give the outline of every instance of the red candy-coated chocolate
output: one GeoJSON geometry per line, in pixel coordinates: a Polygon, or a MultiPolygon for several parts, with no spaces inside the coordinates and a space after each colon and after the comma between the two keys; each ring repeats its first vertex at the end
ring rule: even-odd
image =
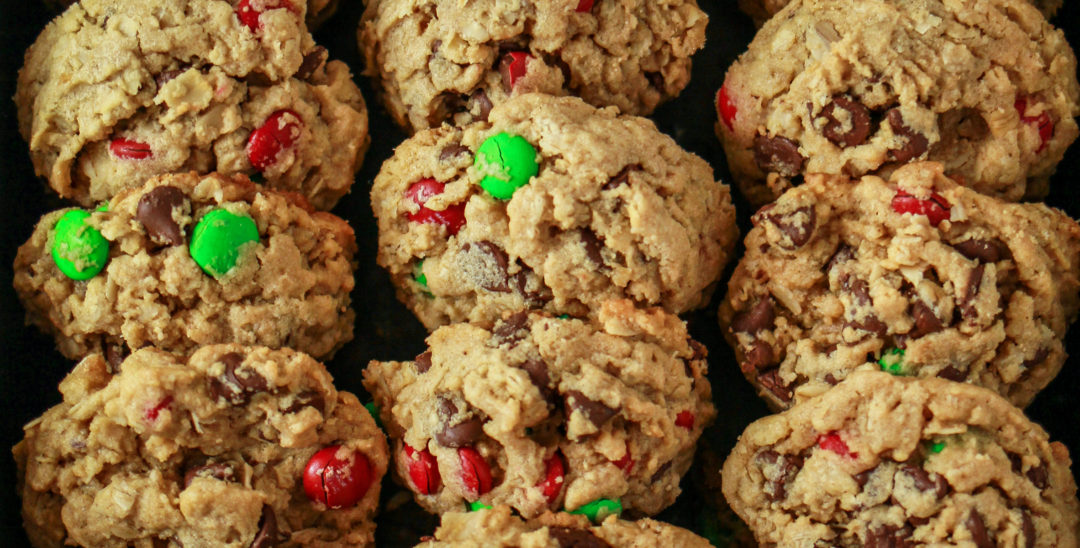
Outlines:
{"type": "Polygon", "coordinates": [[[445,185],[431,178],[426,178],[411,184],[405,195],[414,203],[421,207],[416,213],[407,213],[409,220],[415,222],[441,225],[445,227],[450,235],[456,234],[465,223],[465,204],[454,204],[441,211],[431,210],[423,205],[430,197],[444,193],[445,185]]]}
{"type": "Polygon", "coordinates": [[[931,193],[931,199],[921,200],[900,189],[891,202],[892,209],[899,214],[907,213],[928,216],[931,225],[936,227],[940,222],[949,218],[950,214],[949,210],[951,206],[943,197],[935,193],[931,193]]]}
{"type": "Polygon", "coordinates": [[[315,453],[308,462],[303,475],[303,484],[305,492],[311,500],[335,509],[354,505],[365,495],[373,481],[373,475],[369,461],[362,453],[354,452],[342,459],[337,456],[342,446],[334,445],[325,448],[315,453]]]}
{"type": "Polygon", "coordinates": [[[406,444],[403,445],[408,464],[408,473],[416,491],[423,495],[427,495],[437,492],[441,485],[441,478],[435,457],[426,449],[418,451],[406,444]]]}
{"type": "Polygon", "coordinates": [[[173,401],[173,397],[170,395],[164,398],[154,406],[146,410],[145,417],[148,422],[156,422],[160,412],[168,407],[173,401]]]}
{"type": "Polygon", "coordinates": [[[817,443],[820,448],[836,453],[842,456],[853,458],[857,458],[858,454],[850,450],[838,433],[834,432],[818,436],[817,443]]]}
{"type": "Polygon", "coordinates": [[[235,6],[235,11],[241,22],[253,32],[261,28],[260,16],[265,11],[284,8],[296,13],[296,8],[287,0],[258,0],[259,6],[252,5],[253,0],[242,0],[235,6]]]}
{"type": "Polygon", "coordinates": [[[675,424],[680,427],[684,428],[688,430],[692,430],[694,426],[695,416],[692,412],[688,411],[681,411],[676,417],[675,424]]]}
{"type": "Polygon", "coordinates": [[[734,131],[734,119],[737,113],[737,109],[728,92],[725,81],[717,93],[716,102],[718,111],[723,122],[728,129],[734,131]]]}
{"type": "Polygon", "coordinates": [[[1047,145],[1048,141],[1052,138],[1054,131],[1054,124],[1048,113],[1044,111],[1037,116],[1026,116],[1028,99],[1025,97],[1017,97],[1014,104],[1015,108],[1021,116],[1021,121],[1037,128],[1040,139],[1040,146],[1036,149],[1036,153],[1041,152],[1047,145]]]}
{"type": "Polygon", "coordinates": [[[634,467],[635,463],[631,456],[629,443],[627,441],[626,450],[623,457],[616,461],[611,461],[627,475],[631,474],[634,467]]]}
{"type": "Polygon", "coordinates": [[[480,454],[473,447],[465,447],[458,450],[462,473],[462,480],[470,496],[477,497],[486,493],[492,489],[493,483],[490,467],[480,454]]]}
{"type": "Polygon", "coordinates": [[[560,452],[557,452],[545,461],[545,478],[538,484],[549,504],[555,500],[560,492],[564,484],[565,466],[564,459],[560,452]]]}
{"type": "Polygon", "coordinates": [[[579,0],[578,6],[576,7],[575,11],[580,13],[592,11],[591,10],[594,4],[594,0],[579,0]]]}
{"type": "Polygon", "coordinates": [[[123,138],[116,138],[111,141],[109,145],[110,152],[118,158],[126,160],[139,160],[152,157],[152,152],[151,147],[147,144],[132,140],[123,138]]]}
{"type": "Polygon", "coordinates": [[[281,151],[294,145],[299,136],[302,122],[299,116],[293,110],[279,110],[270,115],[263,125],[251,133],[247,145],[247,154],[250,162],[257,170],[262,171],[275,164],[281,151]]]}
{"type": "Polygon", "coordinates": [[[525,75],[527,70],[527,63],[531,55],[522,51],[512,51],[505,54],[500,62],[500,71],[504,84],[508,89],[512,89],[518,79],[525,75]]]}

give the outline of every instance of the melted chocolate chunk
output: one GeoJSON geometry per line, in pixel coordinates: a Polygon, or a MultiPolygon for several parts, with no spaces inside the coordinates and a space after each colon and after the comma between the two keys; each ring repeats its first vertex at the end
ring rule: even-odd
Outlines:
{"type": "Polygon", "coordinates": [[[104,345],[104,354],[111,373],[118,373],[122,363],[130,353],[126,345],[119,343],[108,343],[104,345]]]}
{"type": "MultiPolygon", "coordinates": [[[[612,418],[619,410],[607,406],[601,402],[593,400],[583,395],[580,391],[574,390],[569,390],[564,395],[564,399],[567,409],[580,412],[592,423],[598,428],[612,418]]],[[[569,412],[567,417],[569,420],[569,412]]]]}
{"type": "Polygon", "coordinates": [[[210,379],[210,393],[216,399],[224,399],[234,405],[241,405],[247,403],[252,395],[256,393],[266,391],[267,387],[266,379],[254,371],[237,372],[243,361],[243,356],[237,353],[229,353],[221,357],[221,361],[226,365],[223,375],[219,378],[210,379]]]}
{"type": "Polygon", "coordinates": [[[1031,359],[1025,360],[1022,364],[1025,368],[1029,369],[1042,364],[1046,360],[1050,353],[1049,349],[1045,348],[1040,348],[1031,359]]]}
{"type": "Polygon", "coordinates": [[[611,548],[610,544],[586,530],[564,527],[548,526],[548,535],[556,541],[560,548],[611,548]]]}
{"type": "Polygon", "coordinates": [[[530,358],[523,363],[517,366],[527,373],[532,383],[536,386],[544,400],[553,405],[557,404],[556,394],[555,389],[550,386],[551,383],[548,366],[542,359],[530,358]]]}
{"type": "Polygon", "coordinates": [[[940,499],[946,495],[948,491],[948,485],[944,477],[936,473],[932,474],[917,466],[906,464],[900,467],[902,472],[912,477],[915,487],[921,491],[934,491],[936,497],[940,499]]]}
{"type": "Polygon", "coordinates": [[[304,55],[302,62],[297,71],[294,77],[300,80],[308,80],[326,61],[328,57],[328,52],[323,46],[317,46],[304,55]]]}
{"type": "Polygon", "coordinates": [[[774,172],[786,177],[793,177],[799,174],[802,168],[804,160],[798,150],[798,145],[793,141],[782,136],[768,137],[760,135],[755,137],[753,146],[755,163],[765,173],[774,172]]]}
{"type": "Polygon", "coordinates": [[[865,487],[871,476],[876,469],[877,468],[872,468],[859,473],[854,475],[853,478],[859,486],[861,488],[865,487]]]}
{"type": "Polygon", "coordinates": [[[226,463],[216,462],[210,462],[190,468],[185,472],[183,485],[186,490],[196,477],[208,477],[217,479],[221,481],[236,482],[235,474],[232,466],[226,463]]]}
{"type": "Polygon", "coordinates": [[[445,146],[440,152],[439,157],[439,162],[445,162],[462,155],[466,155],[471,156],[471,151],[468,147],[458,144],[445,146]]]}
{"type": "Polygon", "coordinates": [[[673,461],[667,461],[659,467],[655,473],[650,477],[650,483],[655,483],[660,480],[667,471],[672,467],[673,461]]]}
{"type": "Polygon", "coordinates": [[[766,296],[758,301],[749,309],[738,313],[733,317],[731,324],[731,330],[735,333],[743,333],[754,334],[762,330],[771,330],[774,326],[775,314],[773,301],[770,296],[766,296]]]}
{"type": "Polygon", "coordinates": [[[990,240],[973,238],[950,245],[966,258],[973,260],[977,260],[983,263],[995,263],[1006,258],[1011,257],[1011,254],[1006,246],[997,239],[990,240]]]}
{"type": "Polygon", "coordinates": [[[787,403],[791,401],[793,393],[791,388],[783,383],[779,376],[779,368],[769,370],[760,372],[757,377],[758,382],[767,390],[777,396],[782,402],[787,403]]]}
{"type": "Polygon", "coordinates": [[[961,301],[957,304],[963,319],[970,322],[978,318],[978,312],[973,303],[978,294],[983,276],[985,267],[980,263],[969,274],[968,283],[961,301]]]}
{"type": "Polygon", "coordinates": [[[844,96],[840,96],[835,98],[824,107],[820,116],[827,120],[821,132],[830,142],[842,148],[859,145],[865,142],[870,133],[871,120],[869,110],[862,104],[844,96]]]}
{"type": "Polygon", "coordinates": [[[159,89],[167,83],[187,71],[189,67],[178,68],[180,69],[167,70],[162,72],[155,76],[155,82],[158,88],[159,89]]]}
{"type": "Polygon", "coordinates": [[[748,366],[758,370],[768,368],[776,363],[776,358],[773,350],[769,344],[761,340],[755,340],[750,347],[745,353],[745,362],[748,366]]]}
{"type": "Polygon", "coordinates": [[[967,372],[960,369],[954,365],[950,365],[937,374],[938,377],[957,382],[963,382],[967,377],[967,372]]]}
{"type": "Polygon", "coordinates": [[[767,450],[758,454],[755,458],[759,467],[764,470],[766,465],[773,465],[777,466],[776,473],[767,478],[763,488],[767,499],[774,502],[782,500],[786,497],[787,487],[795,477],[802,467],[804,460],[801,456],[782,455],[772,450],[767,450]]]}
{"type": "Polygon", "coordinates": [[[940,319],[935,315],[931,308],[921,301],[913,298],[909,310],[915,322],[914,328],[908,333],[908,337],[915,339],[942,330],[944,326],[940,319]]]}
{"type": "Polygon", "coordinates": [[[785,249],[792,250],[803,246],[809,241],[816,224],[816,212],[813,206],[805,206],[788,213],[758,213],[766,220],[770,222],[788,237],[788,242],[783,242],[777,245],[785,249]]]}
{"type": "Polygon", "coordinates": [[[585,228],[578,231],[585,250],[587,258],[602,270],[606,270],[608,268],[603,259],[601,252],[604,244],[592,229],[585,228]]]}
{"type": "Polygon", "coordinates": [[[422,374],[427,372],[432,367],[432,355],[431,351],[426,351],[415,357],[414,362],[418,373],[422,374]]]}
{"type": "Polygon", "coordinates": [[[474,416],[450,427],[445,421],[443,424],[443,429],[435,434],[436,441],[446,447],[458,448],[472,445],[483,437],[483,420],[479,417],[474,416]]]}
{"type": "Polygon", "coordinates": [[[508,316],[496,325],[492,331],[493,337],[498,345],[508,344],[512,347],[525,338],[529,333],[528,316],[528,312],[524,310],[512,314],[508,316]]]}
{"type": "Polygon", "coordinates": [[[1026,475],[1031,482],[1040,490],[1048,488],[1048,473],[1047,468],[1044,464],[1040,464],[1029,469],[1026,475]]]}
{"type": "Polygon", "coordinates": [[[478,114],[476,115],[476,119],[482,121],[488,121],[488,118],[493,105],[486,93],[483,89],[479,89],[470,96],[469,101],[478,108],[478,114]]]}
{"type": "Polygon", "coordinates": [[[910,526],[906,525],[901,528],[887,524],[876,527],[871,527],[866,530],[866,537],[864,543],[864,548],[906,548],[914,545],[910,538],[913,531],[910,526]]]}
{"type": "Polygon", "coordinates": [[[631,171],[638,171],[642,169],[641,164],[636,164],[632,165],[628,165],[624,167],[606,183],[602,186],[602,190],[612,190],[624,185],[628,185],[629,173],[631,171]]]}
{"type": "Polygon", "coordinates": [[[905,163],[924,154],[927,151],[929,142],[927,138],[904,124],[903,117],[898,108],[892,108],[886,114],[886,118],[891,127],[894,134],[905,139],[905,143],[901,148],[890,150],[890,156],[894,161],[905,163]]]}
{"type": "Polygon", "coordinates": [[[461,249],[468,254],[474,248],[487,258],[483,259],[485,266],[483,274],[475,281],[481,287],[489,291],[507,293],[511,291],[508,285],[509,277],[507,270],[509,263],[509,257],[504,250],[492,242],[485,240],[473,244],[467,243],[461,249]]]}
{"type": "Polygon", "coordinates": [[[980,515],[972,509],[964,524],[971,534],[973,540],[978,548],[993,548],[995,545],[990,536],[980,515]]]}
{"type": "Polygon", "coordinates": [[[298,394],[290,405],[282,412],[287,414],[297,412],[306,407],[313,407],[321,413],[325,413],[325,400],[321,393],[309,389],[298,394]]]}
{"type": "Polygon", "coordinates": [[[838,265],[851,260],[854,259],[854,249],[845,243],[841,243],[825,265],[824,272],[829,272],[838,265]]]}
{"type": "Polygon", "coordinates": [[[1024,510],[1022,514],[1022,531],[1025,541],[1025,548],[1034,548],[1036,540],[1036,532],[1034,524],[1029,511],[1024,510]]]}
{"type": "Polygon", "coordinates": [[[156,242],[169,245],[180,245],[186,242],[180,227],[173,217],[173,209],[185,207],[187,199],[181,190],[172,186],[159,186],[146,193],[140,198],[137,208],[136,217],[143,225],[149,237],[156,242]]]}
{"type": "Polygon", "coordinates": [[[277,545],[279,541],[279,532],[277,526],[276,517],[271,506],[264,504],[259,524],[259,530],[249,548],[268,548],[277,545]]]}

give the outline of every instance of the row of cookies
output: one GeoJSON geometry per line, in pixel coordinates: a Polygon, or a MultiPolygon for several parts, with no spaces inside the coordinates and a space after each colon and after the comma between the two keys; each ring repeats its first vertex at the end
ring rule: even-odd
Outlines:
{"type": "MultiPolygon", "coordinates": [[[[316,128],[319,116],[349,109],[327,100],[327,90],[316,90],[315,117],[304,98],[262,105],[266,98],[297,91],[267,91],[276,75],[238,72],[212,45],[227,42],[238,20],[263,47],[290,36],[288,6],[237,4],[231,14],[220,3],[170,4],[163,10],[127,11],[135,22],[148,17],[165,30],[130,36],[114,4],[77,3],[42,34],[21,76],[20,116],[38,170],[61,194],[85,204],[109,200],[95,211],[69,210],[46,216],[16,261],[16,285],[33,321],[56,336],[59,348],[70,357],[87,356],[61,386],[66,402],[32,424],[15,452],[24,476],[24,517],[35,544],[100,544],[116,538],[147,538],[197,544],[238,536],[261,546],[287,538],[292,542],[371,543],[373,499],[387,459],[353,396],[335,408],[329,395],[281,378],[318,375],[317,361],[286,350],[213,345],[228,341],[299,349],[326,358],[351,337],[352,232],[345,223],[306,204],[327,208],[345,191],[328,178],[354,172],[367,140],[364,131],[339,132],[360,118],[316,128]],[[71,87],[51,71],[112,38],[105,57],[126,49],[149,55],[145,66],[118,66],[132,80],[154,81],[116,86],[111,73],[89,83],[92,98],[118,108],[103,114],[75,97],[88,82],[71,87]],[[136,491],[147,495],[145,510],[132,515],[132,504],[85,509],[88,501],[136,491]],[[227,424],[240,414],[253,426],[203,437],[203,423],[227,424]],[[363,436],[361,444],[328,425],[340,410],[363,436]],[[253,185],[242,176],[166,174],[184,169],[251,175],[285,194],[253,185]],[[236,507],[206,514],[200,503],[222,497],[236,500],[236,507]],[[322,165],[318,157],[355,157],[356,164],[322,165]],[[289,479],[267,494],[263,474],[289,479]],[[71,469],[97,468],[95,476],[71,481],[71,469]],[[124,456],[97,462],[119,444],[124,456]],[[88,116],[107,120],[99,125],[84,123],[88,116]],[[307,498],[296,497],[301,476],[307,498]]],[[[621,265],[635,280],[633,297],[679,310],[702,304],[735,239],[730,197],[702,160],[685,153],[646,122],[595,109],[577,101],[534,96],[516,106],[519,127],[528,108],[542,108],[559,125],[581,118],[568,136],[518,133],[496,135],[490,146],[458,139],[449,156],[438,148],[439,161],[488,158],[487,201],[509,198],[515,188],[500,180],[501,161],[523,142],[537,178],[529,186],[557,194],[562,152],[582,136],[602,141],[607,130],[640,144],[613,173],[601,157],[571,158],[589,181],[628,187],[603,230],[621,238],[633,263],[621,265]],[[636,235],[629,217],[667,211],[673,219],[636,235]],[[643,165],[656,141],[662,154],[679,164],[671,183],[663,165],[643,165]],[[683,261],[659,273],[636,268],[645,261],[683,261]],[[704,262],[684,261],[700,246],[704,262]],[[679,235],[662,231],[687,222],[679,235]]],[[[578,365],[535,389],[566,399],[565,422],[576,424],[570,440],[557,443],[562,412],[547,418],[545,474],[550,475],[545,497],[601,519],[623,494],[632,509],[652,514],[673,501],[696,439],[713,414],[702,358],[674,315],[631,308],[620,315],[674,333],[684,379],[660,387],[689,398],[681,410],[663,405],[625,411],[636,422],[609,421],[623,447],[601,446],[597,457],[588,436],[620,411],[591,398],[596,372],[578,365]],[[619,474],[603,487],[601,505],[582,504],[595,462],[619,474]],[[687,433],[661,448],[652,447],[676,426],[687,433]],[[650,484],[665,485],[662,495],[649,496],[650,484]],[[650,458],[638,465],[630,451],[650,458]],[[565,375],[565,394],[556,390],[565,375]]],[[[433,397],[446,421],[465,417],[466,426],[442,424],[435,438],[453,448],[445,483],[470,489],[474,498],[496,486],[509,503],[519,482],[482,460],[497,451],[493,444],[475,444],[481,422],[464,401],[433,397]]],[[[557,309],[595,317],[600,303],[619,291],[577,291],[557,269],[552,289],[503,264],[510,241],[493,243],[500,225],[475,230],[480,258],[465,259],[473,282],[502,294],[512,278],[522,293],[557,294],[557,309]]],[[[432,211],[423,205],[445,185],[434,180],[394,197],[411,223],[450,235],[482,225],[484,205],[432,211]]],[[[592,257],[597,237],[592,228],[570,225],[560,260],[592,257]]],[[[645,343],[657,333],[615,322],[596,344],[645,343]]],[[[335,67],[316,46],[306,53],[287,85],[335,67]]],[[[510,302],[477,307],[479,317],[496,318],[510,302]]],[[[421,485],[434,490],[441,467],[427,469],[421,485]]],[[[569,189],[562,199],[587,200],[592,189],[569,189]]],[[[621,356],[632,371],[644,358],[621,356]]],[[[532,360],[529,375],[549,375],[532,360]]],[[[581,320],[564,320],[575,332],[585,325],[581,320]]],[[[703,25],[703,14],[693,8],[690,20],[703,25]]],[[[646,345],[645,356],[670,353],[646,345]]],[[[599,385],[619,384],[618,374],[599,385]]]]}
{"type": "Polygon", "coordinates": [[[1080,283],[1080,226],[1061,211],[1038,204],[1012,204],[1005,201],[1046,196],[1048,176],[1076,136],[1077,88],[1072,50],[1034,8],[1022,2],[883,2],[849,3],[795,0],[764,24],[747,51],[731,68],[717,96],[718,131],[737,182],[752,203],[766,204],[754,215],[743,258],[732,277],[718,315],[743,372],[774,410],[787,410],[749,425],[723,466],[722,483],[725,497],[761,543],[893,546],[943,542],[994,545],[1076,545],[1080,516],[1068,452],[1019,411],[1059,372],[1065,360],[1063,338],[1077,312],[1080,283]]]}

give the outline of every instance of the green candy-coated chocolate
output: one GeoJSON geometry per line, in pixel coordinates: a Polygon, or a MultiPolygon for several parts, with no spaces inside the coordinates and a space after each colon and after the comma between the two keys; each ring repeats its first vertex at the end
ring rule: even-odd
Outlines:
{"type": "Polygon", "coordinates": [[[427,287],[427,281],[426,276],[423,272],[423,266],[424,260],[420,259],[414,266],[413,271],[413,277],[416,282],[426,289],[427,287]]]}
{"type": "Polygon", "coordinates": [[[365,409],[369,412],[377,426],[381,429],[385,429],[381,420],[379,407],[373,402],[369,402],[364,405],[365,409]]]}
{"type": "Polygon", "coordinates": [[[83,210],[70,210],[63,215],[55,225],[51,253],[55,263],[60,271],[69,278],[76,280],[86,280],[98,274],[105,266],[108,260],[109,243],[99,231],[85,223],[90,214],[83,210]]]}
{"type": "Polygon", "coordinates": [[[509,199],[517,189],[529,182],[530,178],[538,174],[537,151],[524,137],[501,132],[486,139],[478,148],[474,161],[474,165],[483,177],[480,183],[481,187],[493,197],[503,200],[509,199]]]}
{"type": "Polygon", "coordinates": [[[903,366],[903,356],[906,354],[904,349],[894,348],[883,355],[878,361],[881,370],[889,373],[895,376],[901,376],[906,375],[903,366]]]}
{"type": "Polygon", "coordinates": [[[259,241],[258,228],[251,217],[234,214],[224,209],[215,209],[205,214],[194,228],[189,248],[191,256],[206,273],[216,278],[223,276],[235,266],[240,254],[240,250],[246,243],[259,241]]]}
{"type": "Polygon", "coordinates": [[[939,441],[940,442],[932,442],[929,446],[929,451],[934,454],[939,454],[945,447],[947,443],[939,441]]]}
{"type": "Polygon", "coordinates": [[[581,506],[581,507],[568,513],[585,515],[593,524],[599,524],[610,515],[621,516],[622,508],[621,502],[617,499],[613,500],[609,499],[598,499],[581,506]]]}
{"type": "Polygon", "coordinates": [[[466,505],[469,512],[487,509],[491,509],[492,506],[483,503],[479,501],[472,502],[468,502],[466,505]]]}

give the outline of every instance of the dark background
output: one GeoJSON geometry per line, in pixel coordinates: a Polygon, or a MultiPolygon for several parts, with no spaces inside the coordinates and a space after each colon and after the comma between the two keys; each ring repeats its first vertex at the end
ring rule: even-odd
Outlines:
{"type": "MultiPolygon", "coordinates": [[[[23,323],[23,313],[12,288],[12,266],[18,246],[28,239],[37,220],[44,213],[66,205],[35,179],[26,144],[18,134],[13,94],[22,54],[52,16],[39,1],[0,0],[0,35],[5,43],[0,50],[0,540],[5,547],[25,544],[15,486],[15,466],[7,449],[22,438],[21,426],[61,400],[56,386],[74,364],[57,353],[51,340],[23,323]]],[[[372,145],[352,192],[334,210],[355,228],[359,247],[354,304],[358,312],[354,339],[328,364],[338,388],[362,394],[361,371],[369,360],[408,360],[423,350],[424,328],[396,299],[386,274],[375,264],[376,229],[367,195],[378,168],[405,137],[377,103],[368,80],[359,75],[363,65],[355,43],[355,28],[363,7],[359,0],[342,0],[338,12],[316,34],[316,40],[328,48],[331,57],[348,62],[367,100],[371,116],[372,145]]],[[[693,80],[680,97],[660,108],[653,117],[662,131],[674,137],[682,146],[708,160],[723,181],[730,182],[723,151],[712,130],[716,117],[712,101],[728,66],[753,38],[754,26],[735,6],[735,0],[713,1],[699,0],[711,17],[706,47],[694,57],[693,80]]],[[[739,372],[733,353],[718,333],[715,314],[724,286],[720,286],[709,307],[687,316],[693,335],[710,349],[710,372],[719,418],[702,440],[722,458],[748,422],[768,412],[739,372]]],[[[1077,359],[1070,359],[1057,379],[1027,408],[1030,417],[1048,429],[1052,439],[1063,441],[1076,454],[1080,449],[1080,415],[1074,405],[1080,381],[1077,359]]],[[[378,529],[379,545],[415,544],[419,534],[428,534],[433,521],[425,517],[410,503],[401,509],[385,512],[378,529]]],[[[1080,166],[1080,154],[1075,144],[1058,169],[1048,202],[1080,219],[1080,200],[1071,186],[1080,166]]],[[[682,483],[686,494],[659,517],[700,531],[700,509],[703,495],[700,473],[682,483]]],[[[1068,0],[1053,22],[1064,29],[1072,44],[1080,40],[1080,5],[1068,0]]],[[[747,232],[750,207],[734,191],[742,235],[747,232]]],[[[1071,330],[1067,346],[1075,351],[1080,343],[1077,329],[1071,330]]],[[[387,480],[383,488],[388,498],[395,490],[387,480]]]]}

